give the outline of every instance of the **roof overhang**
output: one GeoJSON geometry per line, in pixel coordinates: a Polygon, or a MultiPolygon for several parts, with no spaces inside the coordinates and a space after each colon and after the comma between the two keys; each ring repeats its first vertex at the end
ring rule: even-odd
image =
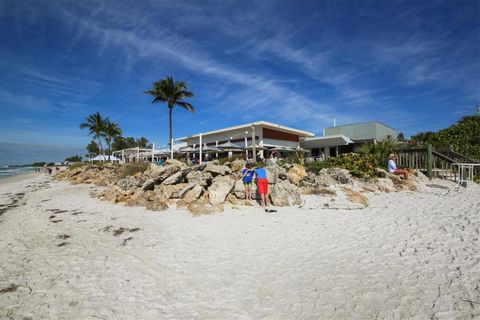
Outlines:
{"type": "Polygon", "coordinates": [[[335,146],[346,145],[353,143],[351,139],[344,135],[334,135],[330,136],[325,136],[321,137],[307,138],[301,141],[300,143],[302,147],[310,148],[327,147],[335,146]]]}
{"type": "MultiPolygon", "coordinates": [[[[278,131],[292,134],[297,135],[300,137],[313,137],[314,133],[280,125],[273,123],[265,121],[256,121],[258,122],[249,123],[245,124],[206,132],[202,133],[202,137],[205,137],[211,135],[235,130],[244,129],[247,131],[253,126],[258,127],[266,128],[278,131]]],[[[175,139],[178,141],[187,141],[188,139],[197,138],[201,135],[199,134],[188,136],[182,137],[175,139]]]]}

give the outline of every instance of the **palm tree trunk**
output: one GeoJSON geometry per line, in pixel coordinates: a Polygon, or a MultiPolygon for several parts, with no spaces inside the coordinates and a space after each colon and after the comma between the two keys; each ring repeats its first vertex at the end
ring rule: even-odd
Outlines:
{"type": "Polygon", "coordinates": [[[173,147],[172,138],[172,113],[173,107],[170,107],[169,105],[169,143],[171,151],[173,147]]]}
{"type": "Polygon", "coordinates": [[[100,149],[100,153],[103,154],[103,148],[101,142],[100,135],[97,135],[97,137],[99,144],[100,149]]]}

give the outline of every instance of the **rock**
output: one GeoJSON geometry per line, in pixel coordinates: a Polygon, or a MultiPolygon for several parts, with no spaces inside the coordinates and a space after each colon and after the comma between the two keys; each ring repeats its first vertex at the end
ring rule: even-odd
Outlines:
{"type": "Polygon", "coordinates": [[[140,192],[130,198],[125,204],[128,206],[145,206],[150,202],[155,201],[156,197],[156,194],[152,191],[147,191],[145,192],[140,192]]]}
{"type": "Polygon", "coordinates": [[[163,211],[168,209],[169,208],[165,201],[155,201],[151,202],[148,202],[146,206],[147,211],[148,210],[155,211],[163,211]]]}
{"type": "Polygon", "coordinates": [[[246,166],[247,162],[244,160],[238,159],[231,162],[230,167],[233,172],[237,172],[240,171],[246,166]]]}
{"type": "Polygon", "coordinates": [[[186,176],[191,170],[191,168],[187,167],[179,171],[174,174],[166,179],[162,182],[163,185],[167,185],[176,184],[184,182],[186,176]]]}
{"type": "Polygon", "coordinates": [[[186,183],[179,183],[181,184],[171,185],[159,185],[155,186],[155,194],[156,192],[158,198],[163,200],[170,199],[179,198],[179,192],[184,189],[187,185],[186,183]]]}
{"type": "Polygon", "coordinates": [[[228,174],[232,173],[232,171],[228,166],[224,166],[218,165],[212,163],[208,163],[205,168],[204,171],[209,172],[214,176],[220,175],[225,176],[223,175],[228,174]]]}
{"type": "Polygon", "coordinates": [[[183,162],[175,159],[167,159],[166,161],[166,165],[163,167],[173,166],[179,168],[187,167],[185,166],[187,165],[183,162]]]}
{"type": "Polygon", "coordinates": [[[195,184],[193,183],[189,183],[180,191],[179,192],[179,197],[181,198],[185,197],[184,196],[187,192],[195,187],[195,184]]]}
{"type": "Polygon", "coordinates": [[[230,192],[233,188],[236,181],[228,176],[217,176],[213,181],[212,185],[208,188],[209,194],[209,200],[212,205],[220,204],[224,202],[226,197],[230,192]]]}
{"type": "Polygon", "coordinates": [[[182,195],[180,195],[187,204],[188,204],[200,198],[200,197],[204,191],[203,187],[199,185],[194,185],[194,187],[190,189],[185,193],[182,195]]]}
{"type": "Polygon", "coordinates": [[[301,205],[301,198],[297,187],[286,180],[283,180],[274,185],[270,187],[270,196],[273,205],[278,206],[284,206],[301,205]]]}
{"type": "Polygon", "coordinates": [[[238,180],[237,180],[234,185],[233,192],[236,198],[241,199],[245,199],[245,188],[242,179],[238,180]]]}
{"type": "Polygon", "coordinates": [[[155,185],[159,184],[179,171],[181,169],[177,166],[172,165],[170,166],[155,166],[155,168],[145,174],[148,178],[144,183],[142,187],[142,190],[153,190],[155,186],[155,185]]]}
{"type": "Polygon", "coordinates": [[[388,173],[389,174],[386,170],[379,168],[375,168],[374,170],[374,174],[376,177],[383,178],[387,177],[388,173]]]}
{"type": "Polygon", "coordinates": [[[308,176],[304,166],[299,164],[294,164],[288,171],[286,175],[287,175],[288,180],[292,183],[296,185],[298,185],[301,180],[308,176]]]}
{"type": "Polygon", "coordinates": [[[390,192],[395,190],[395,187],[392,181],[392,180],[385,178],[379,178],[375,181],[374,185],[378,188],[377,189],[384,192],[390,192]]]}
{"type": "Polygon", "coordinates": [[[193,169],[193,170],[188,173],[186,177],[186,180],[190,183],[192,183],[206,187],[210,184],[213,178],[212,174],[209,172],[202,171],[198,171],[193,169]]]}
{"type": "Polygon", "coordinates": [[[315,183],[319,185],[326,186],[326,187],[337,184],[345,184],[352,183],[353,180],[351,175],[348,170],[337,168],[329,168],[327,169],[322,169],[319,173],[314,179],[315,183]]]}
{"type": "Polygon", "coordinates": [[[187,204],[183,199],[179,199],[176,203],[176,207],[177,209],[184,208],[188,205],[187,204]]]}
{"type": "Polygon", "coordinates": [[[223,204],[214,205],[208,204],[203,203],[203,202],[197,200],[188,205],[187,208],[193,215],[206,215],[223,212],[224,209],[223,204]]]}
{"type": "Polygon", "coordinates": [[[320,187],[304,187],[300,189],[303,195],[304,194],[316,195],[331,196],[336,196],[336,191],[328,188],[320,187]]]}
{"type": "Polygon", "coordinates": [[[269,184],[274,184],[278,182],[278,172],[279,170],[277,166],[267,166],[269,167],[264,167],[265,170],[267,175],[267,179],[269,184]]]}
{"type": "Polygon", "coordinates": [[[243,200],[239,200],[235,195],[231,194],[230,193],[227,197],[227,201],[233,205],[239,205],[243,204],[244,201],[243,200]]]}
{"type": "Polygon", "coordinates": [[[128,176],[127,178],[121,179],[116,182],[116,184],[120,189],[125,191],[130,190],[139,187],[138,180],[131,176],[128,176]]]}

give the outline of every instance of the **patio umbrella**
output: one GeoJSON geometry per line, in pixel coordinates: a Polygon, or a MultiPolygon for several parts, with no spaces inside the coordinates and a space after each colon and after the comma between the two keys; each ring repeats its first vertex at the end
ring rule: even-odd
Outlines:
{"type": "Polygon", "coordinates": [[[221,144],[216,147],[217,148],[221,151],[228,152],[232,152],[243,151],[243,148],[239,145],[232,143],[229,140],[228,142],[221,144]]]}
{"type": "Polygon", "coordinates": [[[187,147],[180,149],[180,152],[196,152],[200,150],[198,148],[194,148],[189,146],[190,147],[187,147]]]}
{"type": "Polygon", "coordinates": [[[217,152],[221,151],[220,149],[215,147],[210,146],[206,145],[208,146],[203,146],[202,148],[202,152],[206,153],[207,152],[217,152]]]}

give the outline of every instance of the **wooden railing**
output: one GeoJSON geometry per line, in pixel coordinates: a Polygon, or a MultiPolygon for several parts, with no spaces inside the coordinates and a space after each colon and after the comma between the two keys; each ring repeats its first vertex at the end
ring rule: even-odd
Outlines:
{"type": "Polygon", "coordinates": [[[447,153],[443,150],[435,150],[430,147],[424,148],[407,149],[395,151],[398,155],[397,164],[399,167],[403,167],[416,169],[426,173],[429,178],[435,177],[455,181],[464,180],[464,177],[469,177],[470,181],[472,180],[474,176],[480,176],[480,163],[463,155],[462,155],[451,150],[447,153]],[[466,165],[459,165],[460,164],[468,164],[466,165]],[[459,178],[461,174],[462,179],[459,178]]]}

